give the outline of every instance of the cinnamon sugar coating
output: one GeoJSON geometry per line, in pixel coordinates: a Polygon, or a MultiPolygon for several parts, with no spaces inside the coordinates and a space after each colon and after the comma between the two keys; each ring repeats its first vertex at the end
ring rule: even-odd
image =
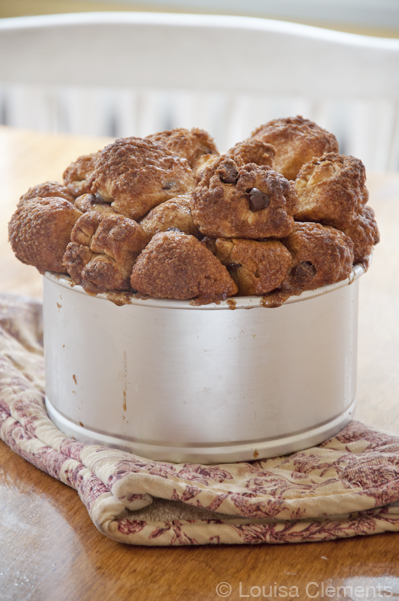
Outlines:
{"type": "Polygon", "coordinates": [[[253,163],[240,166],[229,156],[222,156],[205,170],[201,179],[193,194],[192,213],[194,221],[203,235],[217,237],[262,239],[268,237],[285,237],[292,231],[294,225],[293,214],[296,208],[296,193],[292,184],[282,176],[266,166],[259,166],[253,163]]]}
{"type": "Polygon", "coordinates": [[[46,270],[61,273],[66,273],[66,267],[63,263],[63,256],[70,239],[71,232],[77,220],[82,214],[72,203],[65,199],[57,197],[52,197],[43,198],[37,197],[32,199],[28,199],[18,206],[9,223],[8,230],[10,243],[17,258],[22,262],[34,266],[43,274],[46,270]]]}
{"type": "Polygon", "coordinates": [[[153,237],[158,231],[166,231],[170,228],[175,228],[184,233],[193,235],[199,239],[200,233],[197,227],[194,223],[191,211],[191,194],[178,196],[167,201],[153,208],[139,223],[149,237],[153,237]]]}
{"type": "Polygon", "coordinates": [[[293,233],[281,241],[291,253],[293,262],[287,276],[280,286],[282,293],[297,294],[305,290],[311,290],[341,281],[350,275],[353,262],[353,244],[351,239],[340,231],[334,228],[315,223],[296,223],[293,233]]]}
{"type": "Polygon", "coordinates": [[[251,295],[264,295],[279,287],[286,276],[292,263],[291,253],[278,241],[260,241],[241,239],[229,239],[219,238],[212,240],[205,238],[203,242],[211,249],[214,249],[214,253],[221,263],[226,266],[232,278],[235,282],[240,296],[251,295]]]}
{"type": "Polygon", "coordinates": [[[287,118],[275,119],[255,129],[250,137],[259,139],[274,146],[276,153],[274,161],[274,169],[290,180],[294,180],[303,164],[307,163],[316,157],[320,157],[327,152],[338,152],[338,143],[334,135],[319,126],[310,120],[299,116],[287,118]]]}
{"type": "Polygon", "coordinates": [[[192,171],[187,161],[171,152],[150,139],[144,139],[132,137],[117,140],[102,150],[87,183],[87,191],[100,196],[103,201],[109,202],[115,211],[131,219],[139,220],[155,206],[173,197],[186,193],[194,187],[194,180],[192,171]]]}
{"type": "Polygon", "coordinates": [[[27,192],[21,196],[17,206],[19,206],[27,200],[33,199],[38,197],[43,198],[52,198],[56,197],[65,199],[72,203],[74,202],[74,197],[70,193],[66,187],[58,182],[54,181],[48,181],[29,188],[27,192]]]}
{"type": "Polygon", "coordinates": [[[95,195],[86,193],[76,198],[74,203],[77,208],[84,213],[92,211],[97,211],[103,213],[111,214],[115,214],[115,210],[111,206],[110,204],[103,201],[95,195]]]}
{"type": "Polygon", "coordinates": [[[119,215],[110,215],[93,211],[82,215],[75,225],[71,234],[71,241],[66,250],[64,257],[64,263],[75,284],[81,284],[88,293],[96,293],[108,290],[130,290],[129,280],[133,265],[137,257],[146,244],[148,239],[141,227],[134,221],[119,215]]]}
{"type": "Polygon", "coordinates": [[[9,225],[10,241],[17,258],[37,267],[39,271],[69,272],[74,282],[83,286],[89,293],[138,290],[142,294],[160,298],[193,299],[201,303],[215,301],[235,295],[266,295],[272,302],[281,303],[290,295],[334,283],[349,276],[353,262],[367,266],[373,246],[379,242],[379,233],[373,210],[368,205],[365,170],[361,160],[339,154],[335,137],[311,121],[298,117],[274,120],[257,128],[249,139],[236,144],[221,156],[212,138],[205,130],[177,128],[143,138],[131,137],[117,140],[99,152],[82,156],[68,166],[64,173],[64,185],[52,180],[32,187],[21,198],[9,225]]]}
{"type": "Polygon", "coordinates": [[[173,153],[182,157],[187,160],[195,176],[198,169],[213,156],[218,156],[219,154],[213,138],[205,130],[197,128],[188,129],[182,128],[177,128],[161,132],[147,136],[147,138],[153,140],[173,153]]]}
{"type": "Polygon", "coordinates": [[[250,163],[254,163],[259,166],[274,168],[274,160],[276,153],[275,148],[270,144],[266,143],[259,139],[251,139],[238,143],[227,152],[226,155],[233,159],[239,167],[250,163]]]}
{"type": "Polygon", "coordinates": [[[211,252],[193,236],[173,231],[156,233],[151,241],[141,254],[134,266],[131,277],[131,286],[140,293],[158,298],[185,299],[200,299],[206,302],[225,298],[236,294],[237,287],[229,275],[227,270],[211,252]]]}
{"type": "Polygon", "coordinates": [[[370,206],[365,206],[360,214],[355,217],[342,231],[352,240],[354,247],[354,264],[361,263],[368,267],[368,259],[374,246],[380,241],[380,236],[378,226],[375,217],[374,211],[370,206]]]}
{"type": "Polygon", "coordinates": [[[202,160],[198,161],[198,164],[194,176],[195,174],[195,182],[198,186],[198,182],[202,179],[203,174],[207,168],[214,164],[218,159],[220,155],[219,155],[213,154],[215,155],[206,155],[202,160]]]}
{"type": "Polygon", "coordinates": [[[72,162],[65,170],[63,174],[64,183],[67,188],[73,197],[76,198],[88,192],[86,184],[88,178],[93,171],[97,160],[100,154],[100,150],[98,152],[80,156],[77,160],[72,162]]]}
{"type": "Polygon", "coordinates": [[[322,157],[311,161],[302,167],[295,182],[295,186],[298,196],[298,208],[295,214],[295,219],[301,221],[315,221],[341,229],[346,228],[356,216],[361,214],[364,206],[368,199],[368,192],[365,184],[366,180],[365,168],[360,160],[351,156],[340,155],[336,153],[328,153],[322,157]]]}

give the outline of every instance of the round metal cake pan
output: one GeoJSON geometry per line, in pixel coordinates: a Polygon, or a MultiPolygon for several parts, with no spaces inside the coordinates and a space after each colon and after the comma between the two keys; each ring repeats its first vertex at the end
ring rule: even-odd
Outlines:
{"type": "Polygon", "coordinates": [[[187,301],[132,298],[120,307],[104,295],[90,296],[79,286],[73,286],[67,277],[46,273],[44,280],[44,337],[46,380],[46,406],[50,417],[62,432],[83,442],[117,447],[151,459],[178,462],[214,463],[243,461],[280,455],[310,447],[334,435],[352,419],[355,406],[357,352],[358,279],[365,269],[356,265],[350,278],[337,284],[289,298],[281,307],[263,307],[261,297],[243,297],[217,304],[194,306],[187,301]]]}

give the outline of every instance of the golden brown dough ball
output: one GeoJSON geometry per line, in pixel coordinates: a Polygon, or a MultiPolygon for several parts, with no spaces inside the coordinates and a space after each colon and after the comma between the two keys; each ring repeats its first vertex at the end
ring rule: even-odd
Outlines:
{"type": "Polygon", "coordinates": [[[369,261],[368,259],[374,246],[380,241],[380,236],[377,223],[375,219],[375,215],[374,210],[367,205],[360,214],[355,217],[348,226],[344,227],[342,231],[351,239],[354,245],[354,263],[362,263],[367,269],[369,261]]]}
{"type": "Polygon", "coordinates": [[[300,116],[295,117],[275,119],[255,129],[250,137],[259,139],[274,146],[276,153],[274,161],[274,169],[290,180],[294,180],[303,164],[307,163],[316,157],[320,157],[327,152],[338,152],[338,143],[334,135],[320,127],[315,123],[300,116]]]}
{"type": "Polygon", "coordinates": [[[302,167],[295,182],[295,186],[298,196],[298,208],[295,214],[295,219],[299,221],[315,221],[341,229],[346,228],[356,216],[360,215],[368,199],[368,192],[365,184],[366,180],[365,168],[360,160],[351,156],[340,155],[335,153],[328,153],[322,157],[311,161],[302,167]]]}
{"type": "Polygon", "coordinates": [[[66,273],[66,268],[63,262],[63,256],[70,239],[71,232],[77,220],[83,214],[70,202],[62,198],[54,197],[42,198],[41,197],[26,200],[20,204],[11,219],[8,227],[9,239],[13,250],[17,258],[22,262],[36,267],[40,272],[51,271],[61,273],[66,273]]]}
{"type": "Polygon", "coordinates": [[[96,195],[87,193],[80,196],[76,198],[74,203],[77,208],[84,213],[88,212],[93,211],[110,214],[115,214],[114,210],[109,203],[107,203],[99,199],[96,195]]]}
{"type": "Polygon", "coordinates": [[[200,238],[200,233],[197,227],[194,223],[191,212],[191,194],[185,194],[171,199],[153,208],[140,222],[141,226],[151,239],[158,231],[166,231],[171,228],[175,228],[187,234],[200,238]]]}
{"type": "Polygon", "coordinates": [[[63,174],[63,177],[65,185],[73,197],[76,198],[88,192],[86,185],[88,178],[93,171],[97,160],[100,154],[100,150],[98,152],[80,156],[77,160],[72,162],[65,170],[63,174]]]}
{"type": "Polygon", "coordinates": [[[353,262],[353,245],[352,240],[340,231],[334,228],[315,223],[296,223],[293,233],[281,241],[291,253],[293,262],[287,276],[281,285],[281,291],[290,294],[298,294],[305,290],[311,290],[341,281],[350,275],[353,262]]]}
{"type": "Polygon", "coordinates": [[[146,244],[148,239],[141,227],[134,221],[119,215],[110,215],[93,211],[82,215],[76,223],[71,235],[71,241],[66,250],[64,257],[64,263],[75,284],[81,284],[88,293],[97,293],[109,290],[130,290],[129,280],[133,265],[137,257],[146,244]]]}
{"type": "Polygon", "coordinates": [[[226,155],[233,159],[239,167],[250,163],[254,163],[257,165],[273,168],[274,158],[276,153],[274,147],[270,144],[268,144],[259,139],[253,139],[238,143],[227,152],[226,155]]]}
{"type": "Polygon", "coordinates": [[[176,128],[174,129],[161,132],[146,137],[156,142],[166,148],[173,153],[186,159],[193,171],[195,176],[198,169],[211,158],[219,156],[219,154],[213,138],[204,129],[192,128],[191,130],[183,128],[176,128]]]}
{"type": "Polygon", "coordinates": [[[193,236],[173,231],[156,233],[151,241],[141,254],[133,268],[130,285],[140,293],[159,298],[182,299],[200,299],[206,302],[225,298],[236,294],[237,287],[229,275],[227,270],[207,248],[193,236]]]}
{"type": "Polygon", "coordinates": [[[187,161],[151,140],[131,137],[117,140],[103,149],[89,178],[87,185],[88,192],[99,195],[103,201],[109,202],[115,211],[131,219],[139,220],[155,206],[173,197],[186,193],[194,187],[193,173],[187,161]]]}
{"type": "Polygon", "coordinates": [[[240,167],[234,160],[227,156],[222,156],[205,170],[201,179],[193,194],[192,213],[194,221],[199,228],[201,234],[216,237],[247,238],[259,239],[269,237],[285,237],[292,231],[294,225],[293,214],[296,208],[296,193],[293,185],[281,175],[269,169],[252,163],[240,167]]]}
{"type": "Polygon", "coordinates": [[[195,180],[196,186],[198,183],[202,178],[202,176],[206,169],[207,168],[209,167],[217,161],[220,155],[208,155],[203,161],[199,162],[199,163],[195,172],[195,180]]]}
{"type": "Polygon", "coordinates": [[[260,241],[241,239],[230,239],[218,238],[214,240],[205,238],[203,242],[227,268],[229,273],[237,286],[239,295],[264,295],[279,287],[286,276],[292,262],[291,254],[279,241],[260,241]]]}
{"type": "Polygon", "coordinates": [[[58,182],[54,181],[48,181],[46,182],[29,188],[25,194],[21,196],[17,206],[19,206],[27,200],[40,197],[41,198],[52,198],[56,197],[65,199],[72,203],[74,202],[74,197],[70,193],[66,187],[58,182]]]}

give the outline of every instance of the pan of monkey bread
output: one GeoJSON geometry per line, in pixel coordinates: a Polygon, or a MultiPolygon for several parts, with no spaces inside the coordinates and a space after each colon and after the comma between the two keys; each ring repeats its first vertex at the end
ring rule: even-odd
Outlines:
{"type": "Polygon", "coordinates": [[[310,447],[337,433],[353,418],[356,390],[358,278],[367,271],[379,234],[373,210],[368,204],[365,169],[360,159],[340,154],[336,137],[308,119],[299,116],[273,120],[257,128],[250,136],[222,154],[205,130],[180,128],[148,136],[121,138],[95,153],[77,158],[64,172],[62,182],[49,181],[32,187],[21,197],[9,225],[9,240],[18,260],[36,267],[44,276],[43,306],[47,412],[62,432],[81,441],[120,448],[156,460],[206,463],[244,461],[280,455],[310,447]]]}

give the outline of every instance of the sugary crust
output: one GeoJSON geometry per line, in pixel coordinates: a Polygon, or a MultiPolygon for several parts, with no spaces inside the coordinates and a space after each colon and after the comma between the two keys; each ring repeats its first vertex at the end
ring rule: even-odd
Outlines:
{"type": "Polygon", "coordinates": [[[96,195],[87,193],[80,196],[75,199],[75,205],[78,209],[84,213],[88,212],[93,211],[110,214],[115,214],[115,211],[109,203],[102,201],[96,195]]]}
{"type": "Polygon", "coordinates": [[[252,295],[264,295],[279,287],[286,276],[292,263],[291,253],[279,241],[260,241],[240,239],[226,239],[220,238],[211,241],[205,237],[204,242],[210,249],[214,248],[215,255],[228,270],[237,287],[239,296],[252,295]]]}
{"type": "Polygon", "coordinates": [[[166,231],[170,228],[175,228],[187,234],[193,235],[198,238],[201,236],[199,231],[193,220],[191,212],[191,194],[185,194],[171,199],[153,208],[139,223],[151,239],[158,231],[166,231]]]}
{"type": "Polygon", "coordinates": [[[378,226],[375,217],[374,211],[370,206],[365,206],[360,214],[347,226],[342,230],[352,241],[354,245],[354,263],[361,263],[368,266],[368,259],[374,246],[380,241],[380,236],[378,226]]]}
{"type": "Polygon", "coordinates": [[[201,299],[207,302],[224,298],[236,294],[237,287],[229,275],[227,270],[211,252],[201,243],[195,237],[181,233],[170,231],[157,233],[139,257],[132,271],[131,282],[132,288],[143,294],[159,298],[186,299],[201,299]]]}
{"type": "Polygon", "coordinates": [[[351,239],[341,232],[334,228],[315,223],[296,223],[293,233],[281,241],[291,253],[293,262],[287,276],[280,286],[282,293],[297,294],[305,290],[311,290],[340,281],[348,277],[351,273],[353,261],[353,244],[351,239]]]}
{"type": "Polygon", "coordinates": [[[54,181],[49,181],[39,184],[28,189],[28,190],[25,194],[21,196],[17,206],[19,206],[27,200],[33,199],[38,197],[43,198],[52,198],[56,197],[65,199],[72,203],[74,202],[74,197],[70,193],[66,187],[58,182],[54,181]]]}
{"type": "Polygon", "coordinates": [[[96,293],[108,290],[130,290],[129,280],[133,265],[138,255],[148,242],[148,238],[140,226],[134,221],[119,215],[110,215],[93,211],[82,215],[75,225],[71,234],[71,242],[68,246],[64,256],[64,262],[74,283],[82,285],[88,293],[96,293]]]}
{"type": "Polygon", "coordinates": [[[82,283],[82,273],[85,267],[93,257],[94,254],[88,246],[82,245],[75,242],[70,242],[67,246],[64,256],[64,261],[66,265],[66,269],[71,277],[74,284],[81,285],[82,283]]]}
{"type": "Polygon", "coordinates": [[[219,153],[215,144],[214,140],[209,133],[202,129],[194,128],[190,130],[183,128],[175,128],[175,129],[164,131],[148,136],[147,138],[156,142],[173,153],[187,160],[195,175],[197,170],[203,162],[208,160],[213,155],[218,155],[219,153]]]}
{"type": "Polygon", "coordinates": [[[254,163],[259,166],[270,167],[272,170],[275,166],[273,165],[276,152],[274,147],[270,144],[268,144],[259,139],[253,139],[238,143],[227,152],[226,155],[233,159],[239,167],[250,163],[254,163]]]}
{"type": "Polygon", "coordinates": [[[39,271],[69,272],[75,284],[80,284],[90,293],[137,290],[141,294],[160,298],[191,299],[196,303],[212,302],[236,295],[264,295],[271,307],[281,304],[288,296],[334,283],[349,277],[354,262],[367,265],[373,246],[379,242],[379,233],[373,209],[369,208],[364,164],[354,157],[339,155],[335,137],[311,121],[298,116],[294,118],[276,119],[256,129],[248,140],[239,143],[220,156],[211,136],[205,130],[177,128],[142,138],[131,137],[117,140],[99,152],[79,157],[64,172],[64,185],[51,180],[30,188],[20,199],[9,225],[10,243],[18,259],[37,267],[39,271]]]}
{"type": "Polygon", "coordinates": [[[17,209],[11,219],[8,227],[9,239],[13,250],[17,258],[24,263],[35,266],[42,273],[47,270],[60,273],[66,273],[66,268],[62,261],[74,224],[82,214],[70,201],[58,197],[36,198],[25,200],[17,209]]]}
{"type": "Polygon", "coordinates": [[[292,231],[294,225],[293,214],[296,208],[296,193],[293,185],[282,176],[266,167],[262,167],[252,163],[240,167],[234,160],[227,156],[222,156],[205,170],[201,179],[193,194],[192,212],[194,221],[203,235],[216,237],[260,239],[270,237],[285,237],[292,231]],[[260,198],[260,208],[253,203],[260,198]]]}
{"type": "Polygon", "coordinates": [[[362,162],[355,157],[342,155],[335,153],[328,153],[322,157],[311,161],[302,167],[295,182],[295,186],[298,196],[298,208],[295,214],[295,219],[299,221],[315,221],[341,229],[346,228],[356,216],[360,215],[368,199],[368,192],[365,184],[366,180],[365,168],[362,162]]]}
{"type": "Polygon", "coordinates": [[[220,155],[213,154],[215,155],[205,155],[199,159],[198,158],[195,174],[195,180],[196,186],[202,178],[203,174],[207,168],[214,164],[218,160],[220,155]]]}
{"type": "Polygon", "coordinates": [[[93,171],[97,160],[100,155],[100,151],[78,157],[78,159],[70,164],[65,170],[63,174],[64,183],[73,197],[76,198],[88,192],[86,185],[88,178],[93,171]]]}
{"type": "Polygon", "coordinates": [[[93,194],[98,194],[104,202],[109,202],[116,212],[132,219],[139,220],[155,206],[173,197],[186,193],[194,187],[193,173],[187,161],[151,140],[131,137],[117,140],[102,150],[95,167],[87,182],[87,191],[93,194]]]}
{"type": "Polygon", "coordinates": [[[255,129],[250,138],[259,138],[267,143],[271,144],[275,147],[276,155],[274,161],[274,169],[284,175],[287,179],[294,180],[303,164],[328,152],[338,152],[338,143],[334,135],[320,127],[315,123],[300,116],[287,118],[275,119],[255,129]]]}

